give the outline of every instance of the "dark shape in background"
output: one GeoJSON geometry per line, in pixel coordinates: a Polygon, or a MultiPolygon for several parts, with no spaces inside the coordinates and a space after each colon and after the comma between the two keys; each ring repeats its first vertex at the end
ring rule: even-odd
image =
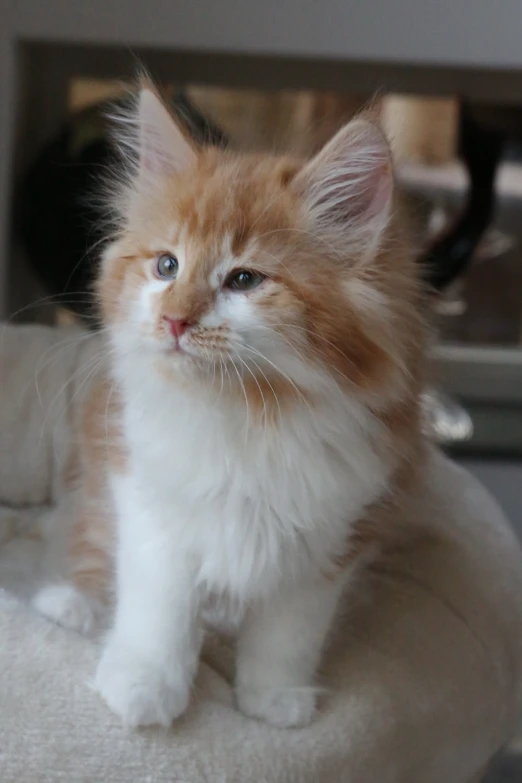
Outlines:
{"type": "MultiPolygon", "coordinates": [[[[63,304],[91,323],[94,317],[91,291],[104,234],[103,219],[97,200],[101,181],[109,168],[118,164],[105,118],[114,108],[115,103],[105,103],[85,110],[73,117],[54,140],[45,147],[22,181],[17,200],[16,226],[29,261],[37,277],[56,304],[63,304]]],[[[199,111],[183,92],[178,92],[172,102],[172,108],[197,143],[227,146],[227,140],[222,131],[199,111]]]]}

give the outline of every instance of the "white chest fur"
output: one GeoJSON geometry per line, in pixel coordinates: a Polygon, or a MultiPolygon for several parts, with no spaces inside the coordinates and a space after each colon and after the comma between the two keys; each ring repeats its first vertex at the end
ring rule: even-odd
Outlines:
{"type": "Polygon", "coordinates": [[[306,570],[327,569],[332,557],[344,551],[349,534],[349,526],[384,489],[389,469],[370,446],[369,429],[376,426],[359,404],[337,396],[311,408],[303,404],[288,412],[278,426],[254,422],[240,404],[222,400],[211,403],[206,395],[198,396],[179,388],[151,373],[134,378],[125,397],[124,431],[131,452],[128,480],[137,491],[151,535],[166,535],[193,565],[196,581],[210,593],[223,593],[243,599],[268,592],[283,580],[295,580],[306,570]]]}

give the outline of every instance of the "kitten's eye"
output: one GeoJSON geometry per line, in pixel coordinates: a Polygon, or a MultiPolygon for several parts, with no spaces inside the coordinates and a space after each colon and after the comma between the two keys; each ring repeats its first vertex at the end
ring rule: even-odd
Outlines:
{"type": "Polygon", "coordinates": [[[171,279],[175,279],[177,276],[179,265],[177,260],[172,254],[165,253],[158,258],[157,265],[157,273],[162,278],[171,279]]]}
{"type": "Polygon", "coordinates": [[[249,270],[237,270],[230,274],[226,279],[224,285],[227,288],[233,291],[248,291],[256,288],[265,280],[265,276],[257,272],[249,270]]]}

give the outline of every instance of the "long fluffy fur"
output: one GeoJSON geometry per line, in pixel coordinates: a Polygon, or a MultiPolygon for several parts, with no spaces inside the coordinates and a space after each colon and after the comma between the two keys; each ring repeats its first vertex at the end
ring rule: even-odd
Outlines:
{"type": "Polygon", "coordinates": [[[418,405],[422,378],[423,331],[416,274],[394,207],[388,146],[379,128],[363,117],[343,129],[311,162],[268,156],[242,156],[215,149],[196,150],[186,139],[149,83],[144,83],[137,108],[123,135],[134,151],[114,208],[120,217],[118,235],[105,251],[97,289],[113,357],[103,386],[95,389],[84,414],[78,477],[71,489],[77,516],[70,563],[71,584],[45,591],[36,599],[39,609],[59,622],[85,630],[92,622],[93,608],[115,589],[115,617],[95,682],[109,706],[130,724],[169,723],[187,707],[205,622],[224,621],[238,630],[237,704],[247,714],[281,726],[304,725],[315,710],[315,673],[342,595],[353,588],[368,562],[416,533],[400,524],[400,513],[423,457],[418,405]],[[225,281],[237,269],[251,269],[263,277],[260,285],[246,292],[230,291],[225,281]],[[178,258],[177,279],[158,278],[156,263],[164,252],[178,258]],[[169,318],[186,324],[181,338],[170,332],[169,318]]]}

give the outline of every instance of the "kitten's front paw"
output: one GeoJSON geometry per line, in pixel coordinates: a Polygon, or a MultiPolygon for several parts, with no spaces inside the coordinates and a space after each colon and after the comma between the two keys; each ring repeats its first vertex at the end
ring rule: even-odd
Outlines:
{"type": "Polygon", "coordinates": [[[313,688],[268,688],[239,686],[235,689],[238,707],[246,716],[258,719],[281,728],[301,727],[309,724],[312,720],[315,712],[316,702],[315,692],[313,688]]]}
{"type": "Polygon", "coordinates": [[[68,584],[55,584],[41,589],[34,597],[32,603],[36,611],[57,624],[67,629],[76,631],[86,635],[90,633],[95,623],[95,615],[92,607],[87,598],[72,585],[68,584]]]}
{"type": "Polygon", "coordinates": [[[95,686],[111,710],[119,716],[126,725],[133,727],[160,725],[167,727],[186,710],[189,700],[189,688],[181,678],[175,678],[163,667],[145,660],[134,653],[125,650],[117,645],[110,644],[104,652],[96,673],[95,686]]]}

